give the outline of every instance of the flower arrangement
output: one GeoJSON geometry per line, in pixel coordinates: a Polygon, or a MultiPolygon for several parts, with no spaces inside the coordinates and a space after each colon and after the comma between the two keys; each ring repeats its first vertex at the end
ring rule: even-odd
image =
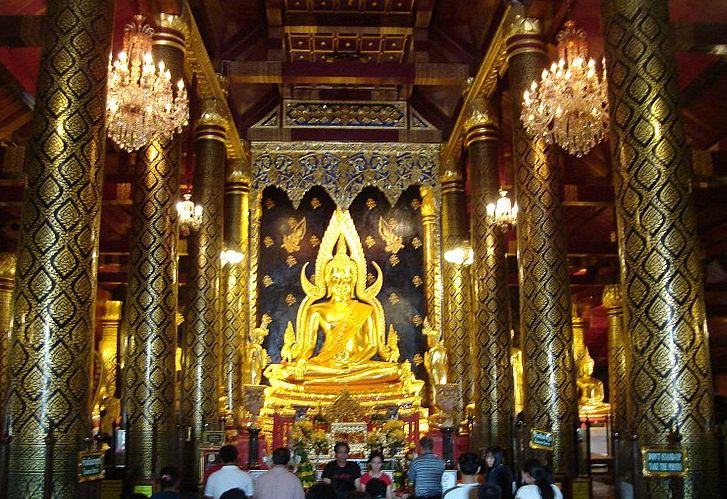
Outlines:
{"type": "Polygon", "coordinates": [[[305,448],[309,445],[311,437],[314,431],[314,427],[312,422],[306,419],[302,419],[294,423],[291,430],[290,436],[293,447],[301,447],[305,448]]]}
{"type": "Polygon", "coordinates": [[[309,444],[311,449],[316,455],[325,454],[328,452],[329,442],[328,437],[326,433],[323,429],[315,429],[311,434],[309,440],[309,444]]]}
{"type": "Polygon", "coordinates": [[[374,450],[381,450],[385,447],[386,441],[384,434],[380,431],[375,430],[367,433],[366,440],[366,446],[369,453],[374,450]]]}
{"type": "Polygon", "coordinates": [[[308,449],[310,448],[314,433],[314,427],[312,422],[304,419],[294,423],[291,429],[290,436],[290,440],[296,464],[296,474],[304,488],[308,488],[314,484],[316,480],[314,465],[310,460],[308,456],[308,449]]]}
{"type": "Polygon", "coordinates": [[[327,453],[330,445],[327,433],[321,428],[316,429],[314,423],[308,419],[304,419],[293,424],[290,435],[291,445],[296,451],[300,451],[299,454],[305,454],[306,460],[309,454],[314,454],[317,460],[319,455],[327,453]]]}
{"type": "Polygon", "coordinates": [[[406,442],[406,435],[404,429],[404,423],[397,419],[392,419],[385,423],[382,428],[386,443],[386,447],[389,451],[392,457],[396,455],[404,446],[406,442]]]}
{"type": "Polygon", "coordinates": [[[296,475],[305,489],[311,487],[316,481],[316,476],[313,463],[309,460],[307,452],[302,448],[295,448],[294,451],[295,461],[297,462],[296,469],[296,475]]]}

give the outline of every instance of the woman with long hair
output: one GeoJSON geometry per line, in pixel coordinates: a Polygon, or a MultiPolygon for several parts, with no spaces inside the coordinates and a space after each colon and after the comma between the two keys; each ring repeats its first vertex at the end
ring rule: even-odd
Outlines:
{"type": "Polygon", "coordinates": [[[536,459],[528,459],[524,464],[521,473],[523,486],[518,489],[515,499],[563,499],[563,494],[556,486],[550,483],[548,470],[536,459]]]}
{"type": "Polygon", "coordinates": [[[392,480],[386,472],[382,471],[384,458],[382,452],[374,451],[369,455],[368,464],[369,470],[356,480],[356,489],[365,493],[367,484],[372,479],[378,479],[386,484],[386,490],[385,499],[392,499],[393,495],[392,490],[392,480]]]}
{"type": "Polygon", "coordinates": [[[485,450],[484,471],[485,482],[495,484],[500,488],[503,499],[512,499],[513,495],[513,491],[514,475],[512,471],[505,463],[505,451],[500,447],[490,447],[485,450]]]}

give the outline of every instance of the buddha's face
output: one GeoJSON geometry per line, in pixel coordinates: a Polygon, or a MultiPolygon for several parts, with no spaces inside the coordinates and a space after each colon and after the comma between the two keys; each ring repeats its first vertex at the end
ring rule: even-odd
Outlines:
{"type": "Polygon", "coordinates": [[[331,297],[335,299],[347,299],[352,297],[355,281],[355,270],[353,266],[349,264],[336,264],[331,268],[329,282],[328,282],[331,297]]]}
{"type": "Polygon", "coordinates": [[[592,375],[594,367],[594,361],[592,360],[588,360],[584,362],[583,363],[580,368],[580,377],[589,377],[592,375]]]}

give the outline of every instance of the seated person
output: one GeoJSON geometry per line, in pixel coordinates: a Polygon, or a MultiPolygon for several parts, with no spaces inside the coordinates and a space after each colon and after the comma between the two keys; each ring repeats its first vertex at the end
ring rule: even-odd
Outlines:
{"type": "Polygon", "coordinates": [[[476,453],[468,452],[460,455],[458,459],[458,468],[462,476],[461,483],[455,487],[445,492],[442,499],[477,499],[479,484],[477,480],[477,475],[480,469],[480,460],[476,453]]]}
{"type": "Polygon", "coordinates": [[[324,468],[322,475],[322,482],[333,486],[336,491],[338,497],[343,498],[351,491],[356,489],[355,483],[361,476],[360,467],[354,462],[348,462],[348,456],[350,448],[347,442],[337,442],[334,446],[334,454],[336,459],[328,463],[324,468]]]}
{"type": "Polygon", "coordinates": [[[249,498],[242,489],[235,488],[227,491],[223,493],[220,497],[220,499],[249,499],[249,498]]]}
{"type": "Polygon", "coordinates": [[[323,482],[320,482],[315,484],[309,488],[306,495],[306,499],[337,499],[337,495],[335,491],[331,485],[323,482]]]}
{"type": "Polygon", "coordinates": [[[477,499],[503,499],[502,492],[499,486],[493,483],[486,483],[480,486],[478,494],[477,499]]]}
{"type": "Polygon", "coordinates": [[[384,483],[384,490],[382,497],[388,499],[392,499],[392,480],[389,475],[382,471],[383,461],[383,454],[379,451],[372,451],[368,460],[369,471],[363,474],[357,482],[357,489],[360,491],[364,491],[368,492],[367,486],[370,481],[376,479],[376,480],[384,483]]]}
{"type": "Polygon", "coordinates": [[[523,485],[517,491],[515,499],[563,499],[563,495],[559,488],[550,483],[548,470],[536,459],[528,459],[524,464],[521,473],[523,485]]]}
{"type": "Polygon", "coordinates": [[[372,499],[391,499],[391,484],[387,485],[384,481],[377,478],[372,478],[365,484],[365,492],[369,494],[372,499]]]}
{"type": "Polygon", "coordinates": [[[484,472],[485,476],[485,482],[495,484],[500,488],[503,499],[512,499],[514,492],[514,486],[515,478],[510,468],[505,463],[505,451],[500,447],[487,447],[485,455],[485,468],[484,472]]]}

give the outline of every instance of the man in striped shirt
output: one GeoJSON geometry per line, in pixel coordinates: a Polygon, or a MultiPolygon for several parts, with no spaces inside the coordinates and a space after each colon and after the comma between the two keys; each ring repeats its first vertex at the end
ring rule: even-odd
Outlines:
{"type": "Polygon", "coordinates": [[[433,453],[433,442],[430,436],[423,436],[419,442],[422,454],[412,462],[407,475],[409,479],[414,482],[414,490],[416,499],[441,499],[442,493],[441,482],[445,467],[443,460],[433,453]]]}

